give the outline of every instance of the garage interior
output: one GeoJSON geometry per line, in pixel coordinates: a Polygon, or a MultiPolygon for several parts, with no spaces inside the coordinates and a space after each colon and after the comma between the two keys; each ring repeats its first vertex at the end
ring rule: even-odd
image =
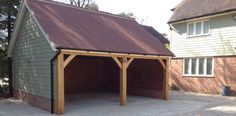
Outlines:
{"type": "MultiPolygon", "coordinates": [[[[120,75],[119,73],[120,69],[116,63],[112,58],[101,57],[81,56],[76,56],[67,66],[65,69],[65,103],[71,96],[75,96],[80,94],[84,95],[84,93],[92,94],[92,92],[100,94],[101,92],[105,96],[109,97],[110,93],[117,93],[117,96],[119,96],[120,75]]],[[[163,69],[161,65],[158,60],[157,60],[134,59],[127,69],[127,94],[134,95],[157,98],[160,99],[162,98],[163,82],[163,69]]],[[[88,98],[92,99],[92,96],[88,98]]],[[[97,98],[95,97],[93,99],[97,98]]],[[[119,102],[116,103],[119,104],[119,102]]]]}
{"type": "MultiPolygon", "coordinates": [[[[78,101],[75,96],[79,96],[78,99],[82,98],[78,95],[83,95],[86,93],[90,94],[93,93],[98,93],[101,97],[101,95],[106,98],[111,98],[111,95],[118,95],[119,92],[119,98],[116,102],[118,106],[118,100],[121,106],[127,106],[127,94],[131,95],[140,96],[150,97],[158,99],[168,100],[168,88],[169,57],[148,55],[135,55],[114,53],[94,52],[89,52],[74,50],[62,50],[57,57],[57,89],[56,93],[57,97],[55,106],[57,114],[63,114],[65,109],[65,102],[71,99],[70,96],[73,96],[74,101],[78,101]]],[[[91,101],[96,100],[96,94],[92,94],[92,96],[87,96],[91,101]]],[[[87,102],[86,98],[83,99],[87,102]]]]}

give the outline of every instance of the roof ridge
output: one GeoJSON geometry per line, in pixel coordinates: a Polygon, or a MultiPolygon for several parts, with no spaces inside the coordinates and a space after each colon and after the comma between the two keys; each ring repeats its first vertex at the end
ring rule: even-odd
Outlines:
{"type": "Polygon", "coordinates": [[[119,18],[129,20],[134,20],[135,22],[135,18],[126,17],[118,15],[119,14],[114,14],[102,11],[95,11],[79,7],[68,4],[61,2],[49,0],[38,0],[36,1],[43,2],[53,4],[59,5],[72,8],[81,10],[93,13],[105,15],[119,18]]]}

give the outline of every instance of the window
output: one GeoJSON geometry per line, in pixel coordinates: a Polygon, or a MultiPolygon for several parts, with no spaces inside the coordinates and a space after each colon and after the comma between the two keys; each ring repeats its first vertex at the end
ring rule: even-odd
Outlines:
{"type": "Polygon", "coordinates": [[[188,33],[189,31],[188,35],[190,36],[194,34],[194,24],[189,24],[189,28],[188,31],[189,29],[188,33]]]}
{"type": "Polygon", "coordinates": [[[199,66],[198,71],[199,69],[199,75],[204,75],[204,58],[199,58],[199,66]]]}
{"type": "Polygon", "coordinates": [[[210,33],[210,21],[208,20],[204,20],[206,21],[202,21],[190,23],[187,24],[187,36],[191,37],[191,36],[206,35],[210,33]]]}
{"type": "Polygon", "coordinates": [[[213,59],[211,58],[187,58],[185,59],[184,60],[184,66],[183,70],[184,68],[183,74],[184,72],[184,76],[213,76],[213,59]]]}
{"type": "Polygon", "coordinates": [[[192,59],[191,62],[191,74],[196,74],[196,59],[192,59]]]}
{"type": "Polygon", "coordinates": [[[206,68],[207,66],[206,71],[207,76],[208,75],[212,75],[212,58],[207,58],[206,62],[207,60],[207,65],[206,68]]]}
{"type": "Polygon", "coordinates": [[[184,70],[184,74],[189,74],[189,59],[185,59],[185,61],[184,68],[185,66],[184,70]]]}
{"type": "Polygon", "coordinates": [[[196,25],[196,33],[195,31],[196,35],[200,35],[201,33],[201,28],[202,30],[201,25],[202,27],[201,22],[197,22],[196,25]]]}

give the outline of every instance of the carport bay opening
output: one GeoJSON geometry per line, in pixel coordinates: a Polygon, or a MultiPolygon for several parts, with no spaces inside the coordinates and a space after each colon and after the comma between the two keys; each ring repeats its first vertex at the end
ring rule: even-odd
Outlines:
{"type": "Polygon", "coordinates": [[[77,94],[85,92],[98,92],[100,91],[105,92],[120,93],[120,105],[124,106],[127,105],[127,93],[137,95],[156,98],[159,98],[167,100],[168,96],[169,61],[169,57],[165,57],[149,55],[121,54],[116,53],[94,52],[62,49],[60,53],[57,56],[56,60],[57,64],[56,73],[56,89],[55,110],[55,114],[64,114],[65,97],[70,94],[77,94]]]}

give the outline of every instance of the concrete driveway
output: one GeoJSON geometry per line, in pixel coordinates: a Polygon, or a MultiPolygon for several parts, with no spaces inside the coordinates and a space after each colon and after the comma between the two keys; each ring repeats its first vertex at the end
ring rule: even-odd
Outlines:
{"type": "MultiPolygon", "coordinates": [[[[166,101],[143,97],[135,96],[128,96],[128,106],[123,107],[119,106],[119,94],[103,93],[90,93],[75,95],[66,96],[65,115],[72,116],[184,116],[235,116],[236,112],[236,97],[226,97],[210,95],[205,95],[188,93],[180,92],[171,92],[170,100],[166,101]]],[[[0,116],[11,116],[15,115],[20,116],[47,116],[52,115],[47,112],[23,103],[21,101],[12,99],[5,99],[0,101],[0,116]]]]}

